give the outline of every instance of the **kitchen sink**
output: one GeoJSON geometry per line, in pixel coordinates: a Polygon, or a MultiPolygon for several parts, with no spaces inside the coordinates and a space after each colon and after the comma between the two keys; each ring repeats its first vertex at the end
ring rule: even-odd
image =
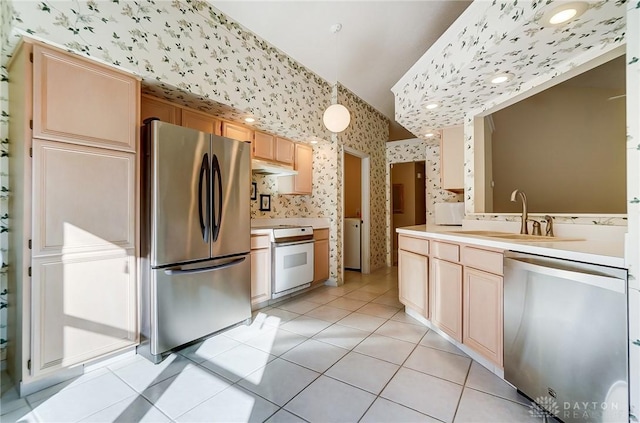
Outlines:
{"type": "Polygon", "coordinates": [[[550,242],[573,241],[582,241],[585,239],[560,237],[552,236],[554,237],[525,234],[518,234],[505,232],[493,231],[472,230],[468,231],[449,231],[448,234],[469,235],[493,238],[514,241],[539,242],[550,242]]]}

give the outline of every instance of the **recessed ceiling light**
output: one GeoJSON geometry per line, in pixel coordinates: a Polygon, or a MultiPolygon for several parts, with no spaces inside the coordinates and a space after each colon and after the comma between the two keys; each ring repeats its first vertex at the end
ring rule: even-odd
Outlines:
{"type": "Polygon", "coordinates": [[[427,134],[426,132],[425,137],[430,138],[434,137],[435,135],[434,133],[430,132],[428,133],[427,134]]]}
{"type": "Polygon", "coordinates": [[[490,77],[489,81],[494,84],[501,84],[510,81],[514,76],[513,74],[506,72],[502,72],[504,73],[499,73],[494,75],[490,77]]]}
{"type": "Polygon", "coordinates": [[[248,117],[244,118],[245,122],[250,123],[251,123],[255,122],[255,118],[251,117],[248,117]]]}
{"type": "Polygon", "coordinates": [[[543,15],[542,20],[542,24],[546,26],[558,26],[567,23],[583,14],[587,10],[588,6],[587,3],[581,2],[569,2],[571,3],[566,3],[550,10],[543,15]]]}
{"type": "Polygon", "coordinates": [[[433,103],[430,103],[425,106],[427,108],[425,109],[431,110],[435,109],[439,107],[439,104],[435,102],[431,102],[433,103]]]}
{"type": "Polygon", "coordinates": [[[310,144],[316,144],[319,142],[316,140],[312,140],[311,139],[310,144]]]}

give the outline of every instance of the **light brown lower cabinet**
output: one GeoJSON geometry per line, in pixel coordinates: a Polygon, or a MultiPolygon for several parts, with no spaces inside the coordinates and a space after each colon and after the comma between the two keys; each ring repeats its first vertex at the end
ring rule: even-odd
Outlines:
{"type": "Polygon", "coordinates": [[[316,229],[314,232],[314,273],[313,282],[318,283],[326,281],[330,277],[329,264],[329,229],[316,229]]]}
{"type": "Polygon", "coordinates": [[[463,339],[462,311],[463,309],[462,299],[463,295],[463,267],[461,264],[453,263],[437,258],[431,258],[430,287],[429,297],[432,323],[461,343],[463,339]]]}
{"type": "Polygon", "coordinates": [[[254,306],[270,299],[271,295],[271,260],[270,241],[268,235],[252,235],[251,238],[251,304],[254,306]]]}
{"type": "Polygon", "coordinates": [[[68,257],[58,256],[33,259],[32,314],[33,333],[35,337],[32,347],[31,370],[35,376],[45,375],[66,367],[70,367],[135,344],[137,340],[137,295],[135,255],[133,249],[129,251],[105,253],[85,256],[77,255],[68,257]]]}
{"type": "Polygon", "coordinates": [[[467,346],[499,366],[503,366],[503,254],[500,250],[431,238],[425,238],[400,234],[398,256],[399,300],[409,308],[425,316],[432,324],[457,341],[467,346]]]}
{"type": "Polygon", "coordinates": [[[474,349],[502,367],[503,363],[503,277],[498,275],[466,267],[464,274],[464,308],[463,343],[474,349]]]}
{"type": "Polygon", "coordinates": [[[400,249],[398,253],[399,291],[399,301],[427,318],[429,317],[429,311],[427,297],[428,289],[429,257],[400,249]]]}

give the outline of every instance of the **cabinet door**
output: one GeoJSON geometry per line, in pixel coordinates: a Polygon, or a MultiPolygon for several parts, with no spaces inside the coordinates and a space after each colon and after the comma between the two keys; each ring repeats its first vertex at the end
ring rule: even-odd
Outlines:
{"type": "Polygon", "coordinates": [[[261,132],[255,131],[252,151],[253,153],[253,157],[261,159],[269,160],[273,160],[275,157],[274,150],[275,140],[273,136],[269,134],[261,132]]]}
{"type": "Polygon", "coordinates": [[[135,190],[135,168],[136,158],[134,154],[36,139],[33,144],[33,256],[77,253],[135,248],[136,219],[135,190]]]}
{"type": "Polygon", "coordinates": [[[191,110],[182,109],[182,126],[186,127],[210,134],[220,135],[220,121],[207,114],[191,110]]]}
{"type": "Polygon", "coordinates": [[[251,142],[253,139],[253,132],[252,130],[241,125],[229,122],[223,121],[222,124],[222,131],[221,136],[225,137],[240,141],[247,141],[251,142]]]}
{"type": "Polygon", "coordinates": [[[180,108],[167,102],[162,101],[148,96],[141,96],[141,109],[140,124],[142,125],[145,119],[152,117],[156,117],[162,121],[173,124],[180,125],[181,119],[180,108]]]}
{"type": "Polygon", "coordinates": [[[428,257],[403,250],[398,250],[399,301],[427,318],[429,314],[427,298],[428,289],[428,257]]]}
{"type": "Polygon", "coordinates": [[[433,257],[431,261],[430,286],[430,291],[429,296],[431,312],[431,322],[458,341],[462,343],[462,287],[463,283],[462,278],[462,265],[441,260],[433,257]]]}
{"type": "Polygon", "coordinates": [[[463,342],[498,365],[503,366],[503,278],[497,275],[465,267],[464,278],[464,287],[463,342]]]}
{"type": "Polygon", "coordinates": [[[314,275],[313,282],[319,282],[327,280],[329,277],[329,239],[322,239],[320,240],[314,240],[314,275]]]}
{"type": "Polygon", "coordinates": [[[276,149],[275,160],[288,164],[293,164],[295,151],[294,144],[291,140],[278,137],[276,139],[276,149]]]}
{"type": "Polygon", "coordinates": [[[39,258],[34,258],[32,280],[32,363],[31,370],[34,377],[50,373],[63,367],[69,367],[133,345],[137,342],[137,311],[135,255],[134,250],[95,255],[69,255],[39,258]]]}
{"type": "Polygon", "coordinates": [[[441,146],[441,177],[442,189],[449,190],[456,192],[462,192],[464,188],[464,133],[463,126],[456,126],[458,127],[445,128],[442,133],[441,146]]]}
{"type": "Polygon", "coordinates": [[[271,256],[269,248],[263,248],[259,249],[251,249],[251,300],[252,306],[260,303],[269,300],[271,296],[271,256]]]}
{"type": "Polygon", "coordinates": [[[135,152],[139,126],[139,81],[133,76],[70,54],[35,45],[33,50],[34,56],[34,118],[33,137],[135,152]]]}
{"type": "Polygon", "coordinates": [[[301,144],[295,144],[295,168],[298,172],[294,179],[294,192],[310,194],[312,193],[313,157],[313,152],[312,147],[301,144]]]}

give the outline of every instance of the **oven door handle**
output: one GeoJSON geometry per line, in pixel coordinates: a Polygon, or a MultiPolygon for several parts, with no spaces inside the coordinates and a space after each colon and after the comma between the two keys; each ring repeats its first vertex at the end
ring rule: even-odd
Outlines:
{"type": "Polygon", "coordinates": [[[274,247],[279,247],[304,244],[311,243],[315,242],[314,241],[313,239],[307,239],[309,240],[296,241],[277,243],[273,243],[274,247]]]}

